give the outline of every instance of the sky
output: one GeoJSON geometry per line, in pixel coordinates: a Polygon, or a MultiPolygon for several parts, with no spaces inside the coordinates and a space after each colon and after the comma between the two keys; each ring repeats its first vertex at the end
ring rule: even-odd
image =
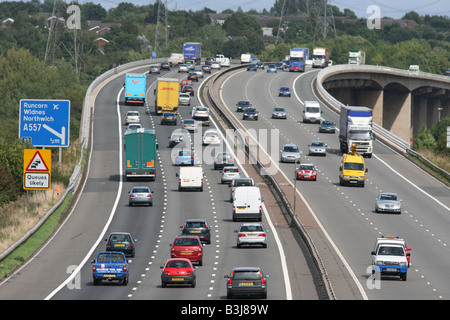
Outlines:
{"type": "MultiPolygon", "coordinates": [[[[433,15],[450,16],[450,0],[329,0],[329,4],[337,6],[342,11],[346,8],[351,9],[360,18],[369,18],[373,12],[371,9],[367,14],[368,7],[374,5],[380,8],[381,17],[401,18],[406,13],[413,10],[421,15],[433,15]]],[[[190,10],[195,11],[200,10],[206,7],[219,13],[226,9],[237,10],[240,6],[244,12],[253,9],[260,12],[265,8],[269,11],[275,2],[275,0],[228,0],[224,1],[216,0],[167,0],[167,5],[170,10],[190,10]]],[[[106,9],[116,7],[121,2],[128,2],[140,5],[152,4],[156,2],[155,0],[106,0],[101,1],[95,0],[79,0],[79,3],[92,2],[100,4],[106,9]]]]}

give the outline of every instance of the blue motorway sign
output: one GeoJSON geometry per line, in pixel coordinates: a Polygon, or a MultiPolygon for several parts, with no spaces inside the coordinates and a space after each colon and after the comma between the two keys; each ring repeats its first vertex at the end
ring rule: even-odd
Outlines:
{"type": "Polygon", "coordinates": [[[65,147],[69,146],[70,123],[70,101],[66,100],[30,100],[22,99],[20,102],[19,137],[20,139],[30,141],[33,146],[50,147],[65,147]]]}

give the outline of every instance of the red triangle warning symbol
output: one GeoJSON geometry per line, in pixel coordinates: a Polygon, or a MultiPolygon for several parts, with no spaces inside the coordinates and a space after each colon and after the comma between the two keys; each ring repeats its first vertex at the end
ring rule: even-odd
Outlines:
{"type": "Polygon", "coordinates": [[[41,155],[39,151],[36,151],[36,152],[26,169],[26,171],[49,171],[49,170],[41,155]]]}

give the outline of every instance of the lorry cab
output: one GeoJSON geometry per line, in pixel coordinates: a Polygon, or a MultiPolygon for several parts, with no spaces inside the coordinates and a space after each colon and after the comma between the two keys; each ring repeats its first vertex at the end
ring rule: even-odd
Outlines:
{"type": "Polygon", "coordinates": [[[182,191],[186,189],[197,189],[203,192],[203,181],[204,173],[202,167],[181,167],[180,170],[176,175],[179,179],[179,183],[178,190],[182,191]]]}
{"type": "Polygon", "coordinates": [[[320,106],[320,104],[316,101],[305,101],[304,105],[303,116],[303,122],[316,123],[320,123],[321,114],[322,112],[320,106]]]}
{"type": "Polygon", "coordinates": [[[341,186],[346,185],[355,185],[359,186],[364,187],[365,183],[365,174],[368,170],[365,165],[364,157],[356,153],[356,146],[354,143],[351,148],[353,153],[344,154],[339,171],[339,182],[341,186]]]}
{"type": "Polygon", "coordinates": [[[233,221],[237,221],[237,219],[247,219],[261,221],[262,219],[262,204],[264,200],[261,195],[259,187],[253,186],[241,186],[236,188],[234,192],[233,207],[233,221]]]}

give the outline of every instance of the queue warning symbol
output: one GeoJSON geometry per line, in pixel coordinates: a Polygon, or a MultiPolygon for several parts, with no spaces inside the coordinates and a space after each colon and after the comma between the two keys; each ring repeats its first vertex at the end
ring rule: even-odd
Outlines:
{"type": "Polygon", "coordinates": [[[41,172],[43,171],[48,172],[49,170],[39,151],[36,151],[36,152],[25,171],[30,172],[41,172]]]}

